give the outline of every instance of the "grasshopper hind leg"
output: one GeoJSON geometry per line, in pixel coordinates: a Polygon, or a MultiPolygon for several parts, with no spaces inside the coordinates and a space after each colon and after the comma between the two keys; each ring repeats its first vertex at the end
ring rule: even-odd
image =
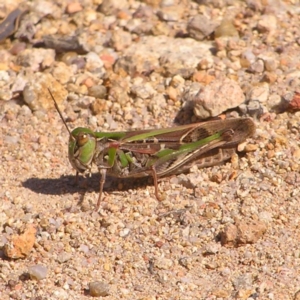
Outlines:
{"type": "Polygon", "coordinates": [[[211,167],[225,162],[231,158],[234,153],[236,153],[236,147],[231,147],[233,148],[219,148],[213,149],[207,153],[198,158],[196,162],[193,163],[197,165],[198,169],[199,168],[211,167]]]}

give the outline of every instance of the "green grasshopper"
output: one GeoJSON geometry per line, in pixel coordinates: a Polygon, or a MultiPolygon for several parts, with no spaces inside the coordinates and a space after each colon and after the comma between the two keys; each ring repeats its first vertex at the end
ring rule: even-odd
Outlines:
{"type": "Polygon", "coordinates": [[[100,188],[96,211],[99,211],[103,189],[107,174],[114,177],[123,178],[133,178],[153,176],[156,198],[159,199],[158,186],[158,178],[189,171],[194,163],[200,168],[216,165],[231,158],[238,145],[254,134],[255,126],[251,118],[235,118],[223,120],[216,120],[162,129],[156,129],[114,132],[95,132],[87,128],[79,127],[71,131],[67,125],[50,90],[49,91],[58,112],[69,133],[69,139],[68,154],[70,163],[76,171],[76,179],[79,173],[90,173],[93,163],[97,166],[101,175],[100,188]]]}

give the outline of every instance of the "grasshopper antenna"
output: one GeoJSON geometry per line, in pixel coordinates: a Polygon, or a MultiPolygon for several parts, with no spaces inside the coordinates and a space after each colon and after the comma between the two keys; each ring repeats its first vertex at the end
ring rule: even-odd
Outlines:
{"type": "Polygon", "coordinates": [[[60,116],[60,117],[62,120],[64,124],[67,129],[68,133],[69,131],[70,136],[72,136],[71,132],[66,123],[59,108],[57,103],[50,89],[48,87],[49,94],[50,94],[52,99],[54,102],[55,107],[60,116]]]}

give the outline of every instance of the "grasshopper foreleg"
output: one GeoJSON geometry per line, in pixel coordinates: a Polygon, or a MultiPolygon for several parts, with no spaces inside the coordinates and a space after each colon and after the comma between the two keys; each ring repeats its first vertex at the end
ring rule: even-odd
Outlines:
{"type": "Polygon", "coordinates": [[[100,186],[99,195],[96,207],[95,206],[95,211],[98,212],[100,207],[102,197],[103,187],[104,189],[104,184],[106,180],[106,168],[102,168],[98,171],[100,171],[101,178],[100,179],[100,186]]]}
{"type": "Polygon", "coordinates": [[[159,194],[158,187],[158,178],[156,170],[154,166],[152,166],[152,174],[155,190],[155,195],[158,201],[161,201],[161,198],[159,194]]]}

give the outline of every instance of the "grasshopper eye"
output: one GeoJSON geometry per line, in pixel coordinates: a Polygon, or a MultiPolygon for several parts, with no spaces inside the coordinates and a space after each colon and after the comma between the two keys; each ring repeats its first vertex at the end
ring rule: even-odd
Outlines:
{"type": "Polygon", "coordinates": [[[81,133],[79,134],[78,135],[77,140],[78,146],[82,146],[87,143],[88,139],[88,135],[85,133],[81,133]]]}

